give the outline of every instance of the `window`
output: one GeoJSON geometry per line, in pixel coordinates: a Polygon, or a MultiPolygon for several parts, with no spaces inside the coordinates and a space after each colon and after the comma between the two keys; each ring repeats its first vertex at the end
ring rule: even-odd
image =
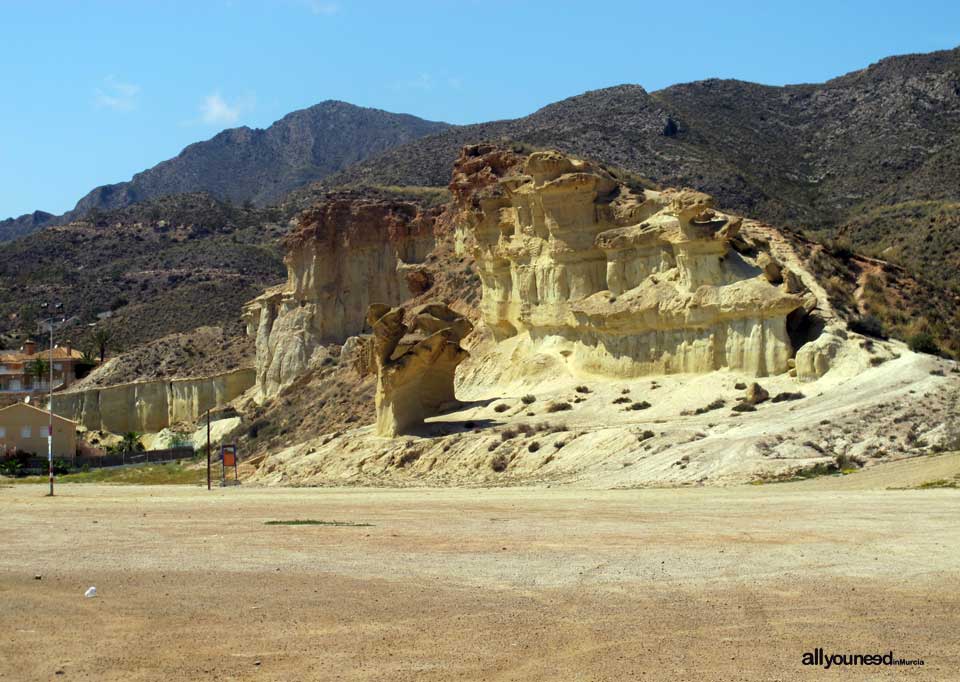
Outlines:
{"type": "Polygon", "coordinates": [[[0,426],[0,439],[2,439],[6,437],[6,432],[5,427],[0,426]]]}
{"type": "Polygon", "coordinates": [[[59,372],[61,372],[63,367],[62,368],[62,364],[58,363],[54,363],[53,367],[54,371],[59,372]]]}
{"type": "Polygon", "coordinates": [[[49,427],[47,426],[43,426],[42,428],[41,426],[40,436],[45,438],[49,436],[49,427]]]}
{"type": "Polygon", "coordinates": [[[32,438],[32,430],[30,426],[23,426],[21,429],[21,438],[32,438]]]}

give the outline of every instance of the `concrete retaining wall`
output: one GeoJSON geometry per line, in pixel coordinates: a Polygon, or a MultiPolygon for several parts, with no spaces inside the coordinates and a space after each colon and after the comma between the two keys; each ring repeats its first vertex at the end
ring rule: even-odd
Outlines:
{"type": "Polygon", "coordinates": [[[252,367],[203,378],[145,381],[57,394],[53,395],[53,409],[55,413],[75,421],[89,429],[121,433],[133,431],[143,433],[155,433],[175,423],[196,420],[208,409],[225,404],[243,393],[254,385],[256,376],[252,367]]]}

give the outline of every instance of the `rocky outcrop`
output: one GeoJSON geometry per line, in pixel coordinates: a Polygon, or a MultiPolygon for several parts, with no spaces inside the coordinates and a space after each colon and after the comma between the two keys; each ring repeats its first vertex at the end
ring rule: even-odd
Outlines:
{"type": "Polygon", "coordinates": [[[377,435],[391,437],[406,433],[454,401],[454,373],[458,364],[468,356],[467,351],[460,347],[460,341],[474,329],[470,322],[443,304],[427,304],[413,310],[411,323],[404,324],[405,310],[401,307],[392,308],[383,304],[373,304],[368,309],[368,321],[373,331],[373,352],[378,374],[376,401],[377,418],[375,431],[377,435]]]}
{"type": "Polygon", "coordinates": [[[787,315],[803,306],[799,279],[767,253],[752,253],[739,242],[742,219],[716,211],[710,196],[690,190],[654,190],[628,187],[601,167],[554,152],[537,152],[529,156],[519,172],[508,173],[476,200],[478,207],[468,225],[483,289],[481,308],[484,320],[499,339],[522,335],[531,352],[557,352],[576,370],[620,376],[681,372],[705,372],[726,367],[761,376],[785,372],[794,351],[786,326],[787,315]]]}
{"type": "Polygon", "coordinates": [[[372,201],[349,197],[329,199],[299,216],[297,229],[285,239],[287,284],[271,289],[245,306],[244,313],[248,333],[256,336],[258,396],[261,400],[272,396],[291,383],[316,361],[326,344],[338,344],[365,329],[365,310],[374,302],[396,305],[429,289],[433,280],[423,261],[434,246],[434,227],[437,211],[426,211],[411,203],[396,201],[372,201]]]}
{"type": "Polygon", "coordinates": [[[58,393],[53,395],[53,409],[55,413],[77,422],[88,429],[120,433],[134,432],[155,433],[173,424],[195,421],[208,409],[224,405],[242,394],[253,386],[255,377],[254,369],[241,369],[209,377],[137,382],[71,392],[58,393]]]}

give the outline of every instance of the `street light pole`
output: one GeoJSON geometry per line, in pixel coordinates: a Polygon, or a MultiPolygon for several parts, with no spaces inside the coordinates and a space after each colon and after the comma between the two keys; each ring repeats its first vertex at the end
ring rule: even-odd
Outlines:
{"type": "MultiPolygon", "coordinates": [[[[48,385],[49,397],[48,409],[49,415],[47,440],[48,448],[48,463],[49,491],[48,496],[54,496],[53,444],[53,376],[54,354],[54,317],[52,316],[47,318],[43,321],[49,324],[50,336],[49,367],[49,387],[48,385]]],[[[41,304],[41,309],[49,312],[50,308],[48,303],[41,304]]],[[[61,311],[63,307],[62,303],[58,303],[54,306],[54,310],[61,311]]]]}
{"type": "Polygon", "coordinates": [[[206,416],[207,444],[207,485],[208,491],[211,490],[211,444],[210,421],[210,409],[208,408],[206,416]]]}

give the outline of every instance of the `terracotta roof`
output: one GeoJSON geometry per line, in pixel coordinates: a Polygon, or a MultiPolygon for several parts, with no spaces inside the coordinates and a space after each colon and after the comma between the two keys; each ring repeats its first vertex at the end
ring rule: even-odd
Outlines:
{"type": "MultiPolygon", "coordinates": [[[[20,350],[0,350],[0,362],[27,362],[36,359],[49,359],[51,355],[49,348],[45,350],[41,349],[32,354],[27,354],[20,350]]],[[[53,360],[76,359],[80,359],[83,355],[79,350],[71,349],[68,355],[66,347],[57,347],[53,349],[53,360]]]]}

